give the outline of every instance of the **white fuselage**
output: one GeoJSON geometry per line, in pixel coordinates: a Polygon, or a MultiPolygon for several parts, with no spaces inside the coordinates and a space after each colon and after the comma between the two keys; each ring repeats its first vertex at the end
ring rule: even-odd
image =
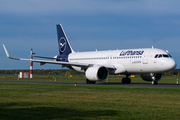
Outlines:
{"type": "MultiPolygon", "coordinates": [[[[133,49],[117,50],[101,51],[85,52],[81,52],[73,53],[69,54],[68,59],[69,62],[82,63],[86,63],[96,65],[112,65],[117,69],[115,70],[109,71],[110,74],[114,74],[127,73],[131,74],[138,73],[161,73],[165,71],[168,71],[175,68],[177,66],[176,65],[175,61],[171,58],[169,54],[163,50],[159,49],[151,48],[153,49],[149,49],[145,48],[147,49],[133,49]],[[158,55],[160,57],[154,57],[158,55]]],[[[85,72],[85,71],[82,67],[72,66],[74,70],[81,72],[85,72]]]]}

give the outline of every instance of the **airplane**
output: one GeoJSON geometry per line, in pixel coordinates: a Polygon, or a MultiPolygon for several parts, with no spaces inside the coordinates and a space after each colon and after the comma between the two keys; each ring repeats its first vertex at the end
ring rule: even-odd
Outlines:
{"type": "Polygon", "coordinates": [[[56,25],[57,30],[58,42],[59,54],[54,57],[49,57],[35,56],[33,57],[39,58],[52,59],[50,60],[29,59],[19,58],[15,58],[10,56],[4,44],[3,45],[6,54],[8,58],[18,60],[23,60],[27,61],[38,62],[42,65],[47,64],[45,63],[62,65],[62,67],[66,67],[75,70],[79,72],[84,72],[86,77],[86,83],[89,84],[95,84],[97,80],[98,81],[103,81],[107,79],[109,75],[116,75],[121,74],[127,76],[123,78],[122,79],[122,84],[130,84],[132,80],[128,77],[132,74],[141,74],[141,78],[146,81],[150,81],[153,83],[152,84],[156,85],[163,75],[163,72],[169,71],[175,69],[177,65],[173,58],[171,56],[168,51],[166,51],[152,47],[153,48],[133,49],[114,50],[102,51],[80,52],[75,52],[72,48],[68,40],[61,24],[57,24],[59,25],[56,25]]]}

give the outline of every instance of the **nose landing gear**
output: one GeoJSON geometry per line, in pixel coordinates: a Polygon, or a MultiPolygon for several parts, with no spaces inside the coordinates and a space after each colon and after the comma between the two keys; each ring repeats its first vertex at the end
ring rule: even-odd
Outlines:
{"type": "Polygon", "coordinates": [[[159,83],[156,81],[152,81],[152,85],[157,85],[159,83]]]}

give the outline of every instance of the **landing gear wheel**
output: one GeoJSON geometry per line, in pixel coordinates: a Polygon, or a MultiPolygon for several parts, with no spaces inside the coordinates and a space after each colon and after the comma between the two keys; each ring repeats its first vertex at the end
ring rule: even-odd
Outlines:
{"type": "Polygon", "coordinates": [[[126,84],[126,78],[122,78],[122,84],[126,84]]]}
{"type": "Polygon", "coordinates": [[[129,78],[126,79],[128,85],[129,84],[131,83],[131,79],[129,78]]]}
{"type": "Polygon", "coordinates": [[[91,80],[90,82],[87,78],[86,81],[86,83],[89,84],[91,83],[91,80]]]}
{"type": "Polygon", "coordinates": [[[96,81],[91,81],[92,84],[96,84],[96,81]]]}
{"type": "Polygon", "coordinates": [[[152,81],[152,85],[157,85],[159,83],[156,81],[152,81]]]}
{"type": "Polygon", "coordinates": [[[122,80],[122,84],[130,84],[131,83],[131,79],[129,78],[123,78],[122,80]]]}
{"type": "Polygon", "coordinates": [[[96,81],[91,81],[87,79],[86,78],[86,83],[89,84],[96,84],[96,81]]]}

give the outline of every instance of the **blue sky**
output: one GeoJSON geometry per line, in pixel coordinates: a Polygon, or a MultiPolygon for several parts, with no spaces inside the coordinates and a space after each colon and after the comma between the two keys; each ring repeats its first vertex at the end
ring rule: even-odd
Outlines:
{"type": "MultiPolygon", "coordinates": [[[[28,0],[0,0],[0,54],[1,56],[0,69],[29,69],[29,62],[25,61],[21,61],[11,60],[6,57],[2,45],[5,44],[8,51],[12,57],[29,58],[30,56],[30,51],[31,47],[37,55],[53,57],[58,54],[58,50],[56,30],[56,24],[62,24],[64,29],[73,49],[76,51],[82,51],[107,50],[137,48],[151,48],[152,44],[155,48],[159,48],[164,50],[168,50],[178,64],[177,68],[180,68],[180,4],[180,0],[75,0],[40,0],[36,1],[28,0]]],[[[57,69],[62,68],[58,65],[52,65],[48,64],[41,67],[38,63],[34,63],[34,69],[57,69]]]]}

